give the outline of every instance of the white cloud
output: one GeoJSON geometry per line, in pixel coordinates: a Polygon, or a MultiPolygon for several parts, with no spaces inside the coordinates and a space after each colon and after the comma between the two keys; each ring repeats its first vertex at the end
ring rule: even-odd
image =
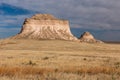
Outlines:
{"type": "Polygon", "coordinates": [[[5,15],[7,16],[0,15],[0,27],[9,26],[7,27],[11,26],[10,27],[12,26],[15,27],[22,26],[22,22],[23,23],[25,18],[29,18],[31,16],[29,15],[21,15],[13,16],[9,16],[5,15]],[[13,25],[14,25],[15,26],[13,26],[13,25]]]}
{"type": "MultiPolygon", "coordinates": [[[[92,29],[111,29],[115,30],[119,29],[120,31],[120,15],[120,0],[2,0],[0,3],[7,3],[16,6],[31,10],[32,10],[45,13],[50,13],[56,16],[57,17],[68,19],[69,19],[71,23],[71,27],[76,27],[77,24],[77,27],[80,27],[92,29]]],[[[21,20],[23,21],[25,17],[25,16],[21,18],[22,17],[18,16],[16,17],[18,21],[14,20],[13,22],[11,21],[12,24],[16,24],[17,25],[21,20]]],[[[10,23],[9,21],[8,23],[10,23]]]]}

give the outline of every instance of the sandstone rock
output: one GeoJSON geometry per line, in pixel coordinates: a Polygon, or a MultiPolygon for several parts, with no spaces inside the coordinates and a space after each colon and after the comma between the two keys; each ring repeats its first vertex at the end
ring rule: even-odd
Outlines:
{"type": "Polygon", "coordinates": [[[14,39],[54,39],[69,40],[77,40],[77,38],[73,36],[70,30],[69,23],[67,20],[62,20],[58,19],[53,16],[49,14],[37,14],[33,16],[33,17],[25,19],[24,23],[20,32],[21,33],[19,33],[15,36],[11,37],[14,39]]]}
{"type": "Polygon", "coordinates": [[[104,43],[102,41],[95,39],[93,35],[92,34],[88,32],[84,32],[79,39],[81,43],[82,42],[95,43],[104,43]]]}

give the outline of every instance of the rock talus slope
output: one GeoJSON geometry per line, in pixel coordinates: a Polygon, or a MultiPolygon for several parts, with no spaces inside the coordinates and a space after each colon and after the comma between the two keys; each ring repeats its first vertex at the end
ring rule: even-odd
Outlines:
{"type": "Polygon", "coordinates": [[[58,19],[53,16],[49,14],[37,14],[35,15],[30,18],[25,19],[25,21],[24,22],[21,30],[20,33],[19,33],[15,36],[11,37],[14,39],[53,39],[68,40],[77,40],[77,38],[73,36],[70,30],[69,23],[67,20],[62,20],[58,19]]]}

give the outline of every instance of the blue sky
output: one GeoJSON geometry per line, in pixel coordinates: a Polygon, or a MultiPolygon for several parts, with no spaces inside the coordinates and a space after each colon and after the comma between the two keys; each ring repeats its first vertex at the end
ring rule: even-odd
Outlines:
{"type": "Polygon", "coordinates": [[[120,41],[120,4],[120,0],[1,0],[0,3],[0,38],[3,38],[11,36],[17,34],[20,30],[25,18],[31,17],[33,15],[37,13],[47,13],[52,14],[57,17],[59,18],[66,19],[70,21],[70,25],[72,33],[76,36],[78,37],[85,31],[89,31],[97,38],[102,40],[119,41],[120,41]]]}

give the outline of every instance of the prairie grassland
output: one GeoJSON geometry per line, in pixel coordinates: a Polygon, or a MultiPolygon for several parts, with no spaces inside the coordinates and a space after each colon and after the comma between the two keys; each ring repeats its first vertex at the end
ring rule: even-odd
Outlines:
{"type": "Polygon", "coordinates": [[[120,44],[93,44],[74,42],[70,41],[50,40],[39,40],[41,41],[33,40],[11,40],[7,39],[5,40],[0,40],[0,80],[120,80],[120,44]]]}

